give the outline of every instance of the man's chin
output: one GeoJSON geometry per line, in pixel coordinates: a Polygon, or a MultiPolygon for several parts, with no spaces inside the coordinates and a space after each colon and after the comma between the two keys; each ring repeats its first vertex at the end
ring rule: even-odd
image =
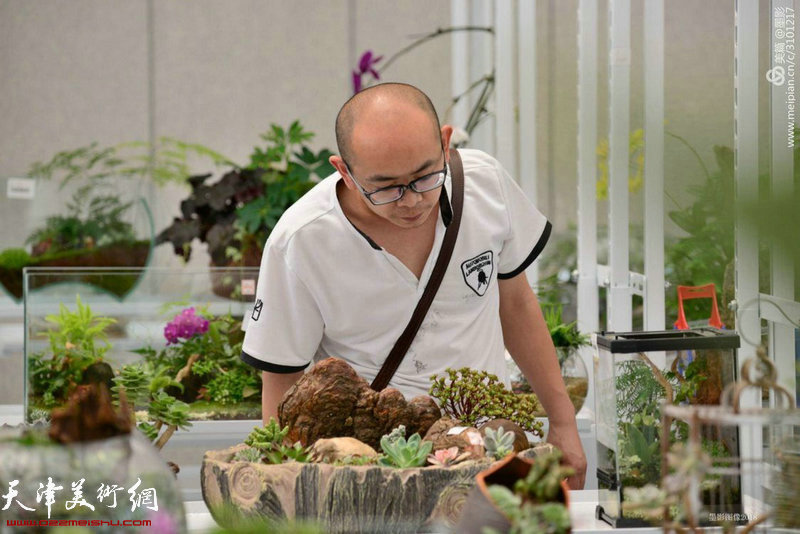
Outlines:
{"type": "Polygon", "coordinates": [[[430,210],[426,212],[422,212],[414,216],[404,217],[406,216],[399,216],[393,217],[392,221],[399,227],[409,229],[418,227],[424,224],[430,214],[430,210]]]}

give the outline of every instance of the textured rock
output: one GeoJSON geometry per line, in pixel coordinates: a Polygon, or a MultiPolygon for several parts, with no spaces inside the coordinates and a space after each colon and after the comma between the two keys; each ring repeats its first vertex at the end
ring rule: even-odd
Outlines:
{"type": "Polygon", "coordinates": [[[470,440],[469,433],[481,434],[475,427],[464,427],[459,421],[446,417],[442,417],[433,424],[423,438],[434,443],[433,448],[434,451],[458,446],[459,452],[471,452],[473,458],[477,458],[485,456],[485,451],[482,445],[474,443],[470,440]],[[461,427],[457,433],[453,433],[452,429],[461,427]]]}
{"type": "Polygon", "coordinates": [[[378,453],[370,446],[354,438],[348,437],[338,437],[340,438],[320,439],[315,442],[312,448],[312,457],[314,461],[330,463],[340,460],[349,456],[377,457],[378,453]]]}
{"type": "Polygon", "coordinates": [[[289,426],[288,440],[299,441],[306,447],[322,438],[353,437],[377,449],[382,436],[401,424],[406,426],[408,436],[416,432],[423,436],[428,429],[442,414],[431,397],[419,396],[408,402],[398,390],[389,387],[377,393],[344,360],[329,358],[318,363],[296,383],[286,394],[278,407],[280,426],[289,426]]]}

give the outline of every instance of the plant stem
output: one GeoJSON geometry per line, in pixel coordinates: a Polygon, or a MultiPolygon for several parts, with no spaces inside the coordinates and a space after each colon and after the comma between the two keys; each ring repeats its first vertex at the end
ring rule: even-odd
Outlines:
{"type": "Polygon", "coordinates": [[[462,98],[470,93],[470,92],[481,84],[488,81],[493,81],[492,75],[485,75],[472,83],[466,90],[452,98],[450,105],[445,109],[444,116],[446,122],[448,117],[452,109],[462,98]]]}
{"type": "Polygon", "coordinates": [[[163,448],[163,447],[177,429],[177,425],[170,425],[163,434],[161,434],[154,445],[159,450],[163,448]]]}
{"type": "Polygon", "coordinates": [[[708,170],[703,161],[696,150],[682,137],[676,134],[666,131],[665,133],[670,136],[678,140],[684,144],[694,155],[698,161],[703,170],[707,180],[710,179],[710,174],[708,170]]]}
{"type": "Polygon", "coordinates": [[[473,108],[465,126],[465,131],[470,135],[480,122],[484,116],[483,112],[486,112],[486,105],[492,92],[494,79],[494,70],[490,75],[484,78],[485,82],[482,90],[474,107],[473,108]]]}
{"type": "Polygon", "coordinates": [[[493,35],[494,31],[492,27],[472,26],[461,26],[463,27],[438,28],[433,32],[425,35],[392,55],[378,71],[380,73],[386,70],[396,59],[420,45],[432,39],[445,34],[462,31],[484,31],[493,35]]]}

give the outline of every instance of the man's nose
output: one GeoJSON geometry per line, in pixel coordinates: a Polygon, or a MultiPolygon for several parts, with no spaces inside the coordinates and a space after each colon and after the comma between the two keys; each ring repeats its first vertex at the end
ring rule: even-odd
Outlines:
{"type": "Polygon", "coordinates": [[[413,207],[417,204],[422,200],[422,193],[418,193],[409,188],[404,191],[403,195],[397,202],[398,204],[405,207],[413,207]]]}

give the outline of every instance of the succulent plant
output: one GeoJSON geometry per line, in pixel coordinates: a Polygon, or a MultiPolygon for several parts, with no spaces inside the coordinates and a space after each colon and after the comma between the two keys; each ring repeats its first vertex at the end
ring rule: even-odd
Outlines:
{"type": "Polygon", "coordinates": [[[536,420],[536,414],[541,408],[535,394],[516,394],[499,381],[498,377],[485,371],[478,371],[466,367],[456,370],[446,369],[447,376],[435,375],[431,377],[432,385],[429,392],[439,403],[445,414],[469,426],[479,426],[479,423],[492,419],[508,419],[535,435],[542,436],[542,423],[536,420]]]}
{"type": "MultiPolygon", "coordinates": [[[[553,502],[541,504],[533,504],[529,502],[523,502],[522,498],[504,486],[498,485],[491,485],[488,489],[491,499],[510,521],[512,525],[507,534],[524,534],[533,532],[547,534],[562,534],[570,531],[571,523],[568,510],[563,504],[553,502]]],[[[484,530],[488,534],[497,534],[496,530],[489,528],[484,530]]]]}
{"type": "Polygon", "coordinates": [[[258,451],[259,458],[263,458],[264,461],[271,464],[279,464],[289,460],[300,462],[308,462],[311,455],[311,450],[307,447],[303,447],[300,442],[296,442],[292,445],[285,445],[284,441],[289,430],[288,426],[281,428],[279,424],[274,418],[270,418],[269,423],[263,427],[255,427],[245,441],[246,444],[258,451]]]}
{"type": "Polygon", "coordinates": [[[304,463],[308,462],[311,456],[310,448],[302,446],[301,442],[295,442],[292,446],[282,445],[283,444],[275,445],[272,449],[265,451],[263,457],[266,462],[272,464],[279,464],[288,461],[294,461],[304,463]]]}
{"type": "Polygon", "coordinates": [[[251,447],[237,452],[234,457],[234,461],[257,462],[261,462],[261,452],[257,449],[251,447]]]}
{"type": "Polygon", "coordinates": [[[574,474],[574,469],[567,467],[561,466],[560,462],[562,455],[561,451],[555,450],[553,452],[535,457],[528,475],[523,479],[518,480],[515,484],[514,492],[530,500],[541,503],[557,500],[561,486],[561,481],[574,474]]]}
{"type": "Polygon", "coordinates": [[[389,442],[393,443],[399,439],[406,437],[406,429],[405,425],[400,425],[395,428],[388,434],[384,436],[389,442]]]}
{"type": "Polygon", "coordinates": [[[514,450],[513,446],[515,438],[515,434],[510,431],[505,431],[502,426],[495,430],[491,428],[485,428],[484,445],[486,451],[486,455],[496,459],[500,459],[506,456],[514,450]]]}
{"type": "Polygon", "coordinates": [[[278,445],[282,445],[285,438],[288,433],[288,427],[281,428],[279,424],[274,418],[270,418],[269,423],[263,427],[255,427],[245,440],[246,444],[263,452],[271,450],[278,445]]]}
{"type": "Polygon", "coordinates": [[[417,432],[407,439],[401,436],[391,440],[391,435],[384,435],[381,439],[381,447],[385,455],[381,460],[381,465],[392,466],[400,468],[419,467],[425,464],[428,456],[432,449],[433,443],[429,441],[423,441],[417,432]]]}
{"type": "Polygon", "coordinates": [[[449,447],[451,448],[437,450],[432,454],[428,456],[427,460],[431,465],[445,467],[461,462],[471,456],[471,452],[467,451],[459,455],[459,451],[458,447],[449,447]]]}

